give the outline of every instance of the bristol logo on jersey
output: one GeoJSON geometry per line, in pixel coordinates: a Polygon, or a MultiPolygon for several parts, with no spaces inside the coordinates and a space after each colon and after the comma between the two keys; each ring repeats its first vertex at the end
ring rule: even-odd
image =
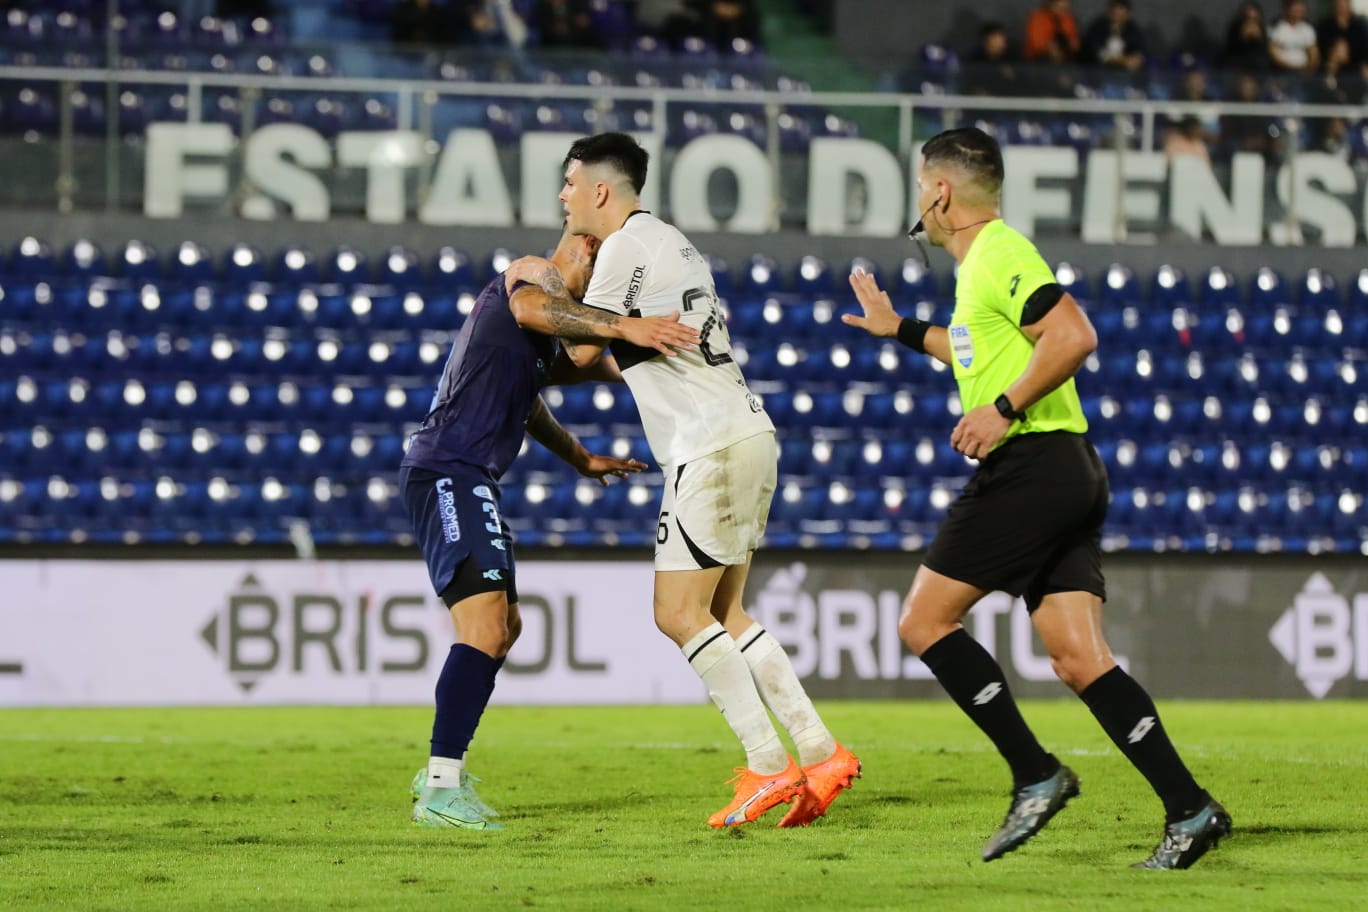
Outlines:
{"type": "Polygon", "coordinates": [[[949,337],[954,356],[963,368],[968,369],[972,365],[974,358],[974,346],[969,327],[964,324],[954,324],[949,327],[949,337]]]}

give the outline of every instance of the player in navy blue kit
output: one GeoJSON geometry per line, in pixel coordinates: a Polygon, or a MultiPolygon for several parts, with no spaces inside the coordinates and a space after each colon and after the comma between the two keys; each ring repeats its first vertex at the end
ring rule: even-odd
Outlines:
{"type": "MultiPolygon", "coordinates": [[[[609,360],[590,370],[574,368],[555,337],[522,328],[511,309],[502,275],[486,285],[455,341],[425,420],[411,440],[399,474],[406,506],[435,590],[450,611],[458,634],[437,683],[431,758],[415,778],[413,821],[422,826],[492,829],[494,812],[478,798],[464,769],[464,755],[491,694],[496,674],[520,630],[512,541],[500,510],[498,481],[518,454],[526,432],[587,477],[602,481],[643,470],[645,463],[589,453],[551,414],[538,393],[545,384],[581,380],[622,381],[616,364],[609,360]]],[[[695,339],[693,331],[672,319],[626,319],[594,329],[666,351],[695,339]]],[[[582,297],[591,273],[597,242],[565,232],[552,258],[570,294],[582,297]]]]}

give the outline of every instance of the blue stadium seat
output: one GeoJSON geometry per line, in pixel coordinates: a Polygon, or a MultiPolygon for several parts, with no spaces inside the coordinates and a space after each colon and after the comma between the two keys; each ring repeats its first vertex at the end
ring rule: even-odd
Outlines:
{"type": "Polygon", "coordinates": [[[62,255],[59,268],[60,273],[69,277],[87,278],[109,275],[109,268],[103,253],[95,243],[86,239],[79,239],[71,244],[62,255]]]}
{"type": "Polygon", "coordinates": [[[162,277],[162,268],[157,251],[149,244],[133,238],[125,243],[116,259],[118,275],[133,280],[147,280],[154,281],[162,277]]]}
{"type": "Polygon", "coordinates": [[[312,253],[306,249],[291,245],[281,249],[275,256],[272,270],[275,281],[300,285],[317,283],[320,279],[319,268],[312,253]]]}
{"type": "Polygon", "coordinates": [[[470,288],[477,285],[478,279],[473,265],[466,253],[456,248],[447,246],[440,249],[434,257],[431,268],[434,285],[439,285],[445,288],[470,288]]]}
{"type": "Polygon", "coordinates": [[[235,286],[242,286],[267,280],[267,268],[265,259],[261,251],[253,245],[243,242],[237,242],[223,255],[222,272],[225,282],[235,286]]]}
{"type": "Polygon", "coordinates": [[[888,291],[895,302],[911,299],[924,299],[935,298],[939,292],[934,272],[924,266],[919,257],[907,257],[903,261],[892,286],[888,291]]]}
{"type": "Polygon", "coordinates": [[[1238,307],[1242,301],[1238,282],[1230,271],[1220,266],[1211,266],[1199,287],[1198,304],[1203,317],[1214,312],[1220,312],[1232,307],[1238,307]]]}
{"type": "Polygon", "coordinates": [[[396,246],[390,248],[375,265],[375,281],[402,289],[421,287],[424,283],[424,278],[419,257],[414,251],[403,247],[396,246]]]}
{"type": "Polygon", "coordinates": [[[214,264],[211,256],[205,248],[192,241],[187,240],[181,242],[171,260],[167,275],[172,281],[179,282],[187,285],[208,282],[214,279],[214,264]]]}
{"type": "Polygon", "coordinates": [[[1311,267],[1300,280],[1297,296],[1298,303],[1303,310],[1310,308],[1321,311],[1343,306],[1337,283],[1333,275],[1329,272],[1316,267],[1311,267]]]}
{"type": "Polygon", "coordinates": [[[12,276],[28,278],[44,278],[58,274],[52,250],[48,244],[31,236],[27,236],[16,243],[9,258],[6,271],[12,276]]]}
{"type": "Polygon", "coordinates": [[[794,290],[800,294],[818,296],[831,294],[838,291],[831,268],[825,260],[815,255],[809,254],[801,257],[796,270],[794,281],[794,290]]]}
{"type": "Polygon", "coordinates": [[[1067,262],[1061,262],[1054,268],[1055,280],[1063,290],[1070,293],[1085,306],[1092,296],[1088,280],[1086,276],[1079,267],[1067,262]]]}
{"type": "Polygon", "coordinates": [[[348,285],[365,281],[369,278],[364,252],[344,244],[332,252],[325,263],[324,276],[325,281],[348,285]]]}
{"type": "Polygon", "coordinates": [[[1271,267],[1263,266],[1257,270],[1250,288],[1250,303],[1252,308],[1262,311],[1281,305],[1290,304],[1290,293],[1286,281],[1283,276],[1271,267]]]}
{"type": "Polygon", "coordinates": [[[1150,298],[1153,305],[1166,308],[1187,307],[1194,301],[1188,280],[1184,272],[1177,267],[1166,264],[1159,267],[1152,282],[1150,298]]]}
{"type": "Polygon", "coordinates": [[[1108,267],[1101,280],[1098,290],[1098,298],[1107,306],[1117,306],[1137,303],[1142,297],[1138,279],[1128,267],[1118,263],[1113,263],[1108,267]]]}

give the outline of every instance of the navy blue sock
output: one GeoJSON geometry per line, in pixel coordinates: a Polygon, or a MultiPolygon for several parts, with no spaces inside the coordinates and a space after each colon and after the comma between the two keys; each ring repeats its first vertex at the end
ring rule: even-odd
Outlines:
{"type": "Polygon", "coordinates": [[[499,664],[498,660],[467,644],[457,643],[451,648],[436,686],[436,709],[431,742],[431,756],[460,759],[466,751],[493,690],[493,680],[499,664]]]}
{"type": "Polygon", "coordinates": [[[1149,782],[1164,804],[1167,821],[1171,823],[1193,816],[1210,798],[1198,785],[1176,751],[1161,722],[1152,699],[1138,682],[1118,666],[1105,673],[1082,691],[1079,695],[1117,746],[1149,782]]]}
{"type": "Polygon", "coordinates": [[[992,741],[1011,768],[1015,789],[1039,782],[1053,775],[1059,768],[1059,761],[1044,750],[1026,724],[1008,688],[1003,671],[990,654],[961,627],[936,642],[921,655],[922,661],[930,668],[949,695],[992,741]]]}

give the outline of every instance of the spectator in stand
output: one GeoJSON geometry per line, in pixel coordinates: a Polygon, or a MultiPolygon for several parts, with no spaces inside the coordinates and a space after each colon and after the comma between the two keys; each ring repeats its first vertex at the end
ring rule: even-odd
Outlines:
{"type": "Polygon", "coordinates": [[[1245,0],[1228,28],[1222,63],[1226,68],[1263,71],[1271,67],[1268,31],[1262,8],[1256,0],[1245,0]]]}
{"type": "Polygon", "coordinates": [[[1027,20],[1023,57],[1028,62],[1070,63],[1078,59],[1080,43],[1076,21],[1070,8],[1070,0],[1043,0],[1040,6],[1031,12],[1027,20]]]}
{"type": "Polygon", "coordinates": [[[1314,150],[1333,156],[1352,165],[1355,157],[1349,137],[1349,127],[1347,121],[1339,116],[1316,121],[1315,129],[1316,138],[1314,150]]]}
{"type": "Polygon", "coordinates": [[[966,94],[996,96],[1022,94],[1018,69],[1012,57],[1007,30],[1001,22],[991,21],[983,24],[980,29],[978,44],[967,54],[967,65],[963,68],[962,85],[966,94]]]}
{"type": "Polygon", "coordinates": [[[403,0],[391,11],[391,40],[396,43],[409,44],[455,44],[458,38],[457,17],[453,10],[438,0],[403,0]]]}
{"type": "Polygon", "coordinates": [[[214,5],[217,16],[224,18],[239,18],[250,19],[260,17],[269,18],[274,13],[272,0],[218,0],[214,5]]]}
{"type": "MultiPolygon", "coordinates": [[[[1267,117],[1228,113],[1221,117],[1221,142],[1225,153],[1229,155],[1241,152],[1256,152],[1271,163],[1276,158],[1277,144],[1277,135],[1267,117]]],[[[1246,71],[1235,74],[1233,91],[1228,99],[1233,102],[1258,103],[1268,101],[1262,95],[1259,76],[1252,72],[1246,71]]]]}
{"type": "MultiPolygon", "coordinates": [[[[1353,57],[1349,39],[1342,35],[1336,35],[1324,50],[1323,67],[1306,99],[1312,103],[1334,105],[1359,105],[1363,101],[1365,84],[1361,68],[1353,66],[1353,57]]],[[[1317,117],[1304,120],[1313,150],[1327,153],[1352,163],[1353,152],[1349,142],[1349,124],[1343,117],[1317,117]]]]}
{"type": "Polygon", "coordinates": [[[1163,143],[1163,154],[1170,160],[1179,157],[1193,157],[1205,162],[1210,163],[1210,155],[1207,140],[1201,119],[1194,115],[1187,115],[1165,131],[1163,143]]]}
{"type": "Polygon", "coordinates": [[[1323,66],[1315,89],[1311,94],[1311,101],[1327,104],[1359,104],[1363,95],[1363,71],[1354,65],[1350,43],[1346,37],[1336,37],[1327,48],[1323,66]]]}
{"type": "Polygon", "coordinates": [[[1345,42],[1348,55],[1347,67],[1368,77],[1368,22],[1362,16],[1355,13],[1351,0],[1334,0],[1330,13],[1315,26],[1321,56],[1328,66],[1333,44],[1341,39],[1345,42]]]}
{"type": "Polygon", "coordinates": [[[698,18],[688,0],[637,0],[634,13],[635,22],[645,32],[671,47],[677,47],[684,37],[699,33],[698,18]]]}
{"type": "Polygon", "coordinates": [[[754,0],[697,0],[694,5],[697,11],[697,21],[701,29],[699,34],[720,50],[730,50],[737,39],[745,41],[756,48],[761,44],[760,19],[754,0]]]}
{"type": "Polygon", "coordinates": [[[538,0],[533,14],[542,47],[553,48],[592,48],[602,45],[592,27],[587,0],[538,0]]]}
{"type": "MultiPolygon", "coordinates": [[[[1217,101],[1217,95],[1212,90],[1205,70],[1193,59],[1189,59],[1183,69],[1182,77],[1177,91],[1173,97],[1173,101],[1199,103],[1217,101]]],[[[1221,130],[1220,111],[1216,106],[1211,105],[1198,112],[1187,114],[1181,117],[1170,118],[1168,125],[1169,129],[1177,130],[1185,128],[1183,121],[1190,117],[1197,119],[1201,126],[1203,139],[1209,147],[1219,138],[1221,130]]]]}
{"type": "Polygon", "coordinates": [[[1308,19],[1306,0],[1283,0],[1282,14],[1269,31],[1269,49],[1275,68],[1283,71],[1300,74],[1311,74],[1319,69],[1320,59],[1315,28],[1308,19]]]}
{"type": "Polygon", "coordinates": [[[1087,64],[1117,67],[1134,73],[1144,65],[1146,52],[1144,39],[1139,27],[1132,18],[1130,0],[1109,0],[1104,12],[1096,18],[1086,31],[1082,40],[1081,61],[1087,64]]]}

